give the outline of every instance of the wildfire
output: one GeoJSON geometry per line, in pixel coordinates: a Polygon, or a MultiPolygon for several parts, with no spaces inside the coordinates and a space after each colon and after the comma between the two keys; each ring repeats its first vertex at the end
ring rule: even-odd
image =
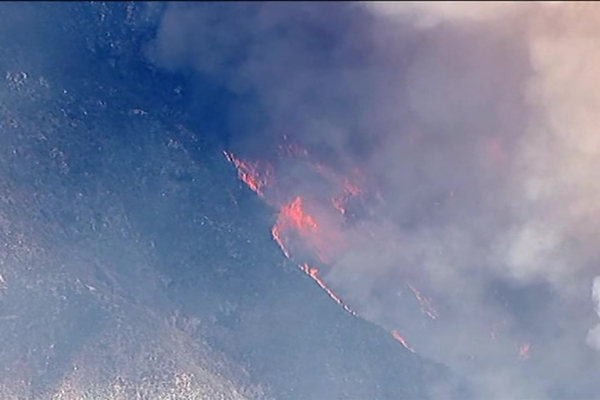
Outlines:
{"type": "Polygon", "coordinates": [[[314,233],[319,227],[312,216],[307,214],[304,210],[302,197],[296,197],[289,205],[285,206],[281,209],[282,223],[294,227],[300,232],[307,234],[314,233]]]}
{"type": "MultiPolygon", "coordinates": [[[[330,232],[325,232],[319,225],[314,217],[306,212],[303,198],[298,196],[283,206],[273,203],[273,199],[265,198],[263,189],[273,183],[274,174],[269,165],[262,166],[257,162],[245,161],[224,150],[225,157],[237,168],[239,178],[252,190],[267,201],[273,206],[280,207],[277,220],[271,231],[272,236],[287,258],[292,257],[288,248],[288,243],[295,235],[316,254],[321,262],[325,263],[329,261],[326,255],[335,244],[335,236],[330,232]]],[[[327,180],[332,183],[334,187],[339,188],[338,194],[333,200],[334,205],[343,215],[345,212],[345,204],[350,197],[359,195],[361,191],[359,186],[346,177],[340,178],[330,169],[322,165],[316,164],[312,166],[327,180]]],[[[352,315],[356,315],[324,282],[318,275],[319,270],[304,263],[299,265],[300,269],[308,275],[337,303],[352,315]]],[[[279,147],[281,156],[308,156],[308,151],[294,144],[288,144],[279,147]]],[[[353,170],[354,175],[358,175],[359,171],[353,170]]]]}
{"type": "Polygon", "coordinates": [[[318,268],[312,268],[306,264],[302,264],[298,267],[313,279],[329,296],[345,310],[351,314],[351,315],[356,316],[356,313],[352,310],[332,291],[331,291],[318,275],[318,268]]]}
{"type": "Polygon", "coordinates": [[[431,303],[431,299],[421,294],[414,286],[407,282],[407,285],[411,290],[420,304],[421,306],[421,310],[432,319],[434,320],[438,317],[437,313],[433,307],[431,303]]]}
{"type": "Polygon", "coordinates": [[[290,259],[290,255],[284,243],[284,241],[281,233],[278,224],[277,224],[272,227],[271,232],[272,236],[276,243],[277,243],[284,254],[286,258],[290,259]]]}
{"type": "MultiPolygon", "coordinates": [[[[289,141],[285,136],[284,143],[279,146],[278,157],[292,159],[303,168],[307,166],[311,173],[309,177],[324,181],[325,185],[313,185],[322,191],[311,196],[302,196],[304,186],[292,188],[295,196],[289,197],[290,187],[279,187],[275,185],[286,181],[286,176],[276,175],[277,171],[269,164],[264,162],[243,160],[228,152],[223,152],[228,161],[234,165],[241,180],[272,207],[278,210],[277,220],[271,230],[272,238],[279,246],[286,257],[300,263],[298,267],[320,286],[328,296],[350,314],[356,316],[355,312],[343,302],[341,298],[330,289],[319,275],[319,269],[311,266],[301,257],[308,256],[308,263],[315,255],[319,268],[326,267],[344,250],[351,246],[352,236],[345,237],[345,220],[354,200],[376,199],[383,201],[382,192],[369,185],[361,171],[355,168],[346,175],[341,174],[335,169],[323,164],[309,163],[309,151],[289,141]],[[302,255],[295,252],[300,249],[305,251],[302,255]]],[[[421,312],[433,320],[438,320],[438,315],[431,298],[422,294],[411,282],[406,283],[420,305],[421,312]]],[[[496,138],[486,144],[493,162],[502,162],[506,157],[503,143],[496,138]]],[[[531,343],[524,343],[518,346],[518,358],[523,361],[530,359],[531,343]]],[[[416,352],[398,331],[394,330],[390,332],[394,339],[411,352],[416,352]]],[[[491,341],[498,342],[501,327],[507,324],[504,320],[501,324],[493,324],[490,334],[491,341]]],[[[456,194],[453,189],[447,193],[448,198],[454,198],[456,194]]],[[[376,240],[387,240],[384,235],[376,240]]]]}
{"type": "Polygon", "coordinates": [[[415,350],[409,346],[406,340],[398,331],[395,330],[391,332],[394,339],[395,339],[405,347],[405,348],[413,353],[415,353],[415,350]]]}
{"type": "MultiPolygon", "coordinates": [[[[225,151],[225,156],[237,169],[239,178],[252,190],[268,202],[271,206],[279,208],[277,220],[271,231],[272,237],[279,246],[286,257],[292,258],[288,246],[290,241],[297,239],[311,251],[315,253],[320,261],[327,265],[329,259],[326,255],[332,251],[338,241],[337,232],[326,231],[324,227],[320,225],[315,217],[307,212],[305,201],[301,196],[297,196],[287,204],[277,203],[277,199],[266,197],[264,193],[265,187],[274,183],[274,172],[268,164],[262,165],[257,162],[244,161],[225,151]]],[[[311,165],[326,181],[330,182],[335,194],[331,200],[334,208],[342,215],[346,215],[346,206],[349,200],[362,194],[361,188],[357,182],[363,181],[359,169],[353,169],[351,177],[340,176],[330,169],[320,164],[311,165]]],[[[319,275],[319,269],[310,266],[306,263],[300,263],[299,268],[316,282],[327,294],[332,299],[351,315],[356,316],[355,312],[346,305],[325,283],[319,275]]],[[[422,310],[434,320],[437,316],[430,300],[409,284],[410,288],[421,305],[422,310]]],[[[306,150],[292,144],[279,147],[281,157],[304,157],[309,154],[306,150]]],[[[396,331],[392,331],[392,336],[408,350],[414,353],[414,349],[409,346],[405,338],[396,331]]]]}
{"type": "MultiPolygon", "coordinates": [[[[225,157],[236,167],[240,179],[252,190],[268,202],[271,206],[279,208],[277,220],[271,231],[272,237],[279,246],[286,257],[292,258],[288,246],[292,240],[297,239],[309,250],[315,253],[318,258],[322,263],[326,264],[330,261],[328,255],[339,241],[337,236],[338,232],[329,231],[319,224],[314,215],[309,214],[306,209],[306,201],[301,196],[297,196],[287,204],[278,204],[278,200],[265,196],[264,188],[273,184],[275,175],[270,165],[242,160],[230,153],[224,152],[225,157]]],[[[311,165],[325,181],[330,182],[334,193],[331,202],[333,206],[340,214],[345,215],[348,201],[353,198],[362,195],[362,190],[358,183],[363,181],[362,175],[358,169],[353,169],[350,176],[340,176],[331,169],[319,164],[311,165]]],[[[299,268],[316,282],[326,293],[333,300],[351,315],[357,315],[325,283],[319,275],[319,269],[310,266],[306,263],[300,263],[299,268]]],[[[437,314],[431,304],[431,300],[423,295],[413,286],[409,284],[410,288],[419,302],[424,313],[433,319],[437,319],[437,314]]],[[[293,144],[288,144],[279,147],[280,157],[306,157],[309,153],[304,149],[293,144]]],[[[411,352],[415,352],[408,344],[405,338],[396,331],[392,331],[392,336],[411,352]]]]}
{"type": "Polygon", "coordinates": [[[262,197],[264,196],[263,189],[269,182],[269,178],[272,174],[271,168],[265,168],[265,172],[261,173],[258,163],[252,163],[239,159],[232,154],[224,151],[224,154],[228,161],[232,163],[237,169],[239,178],[253,191],[262,197]]]}
{"type": "Polygon", "coordinates": [[[287,248],[287,242],[292,233],[298,235],[304,244],[314,251],[321,262],[326,263],[330,261],[327,254],[332,250],[336,242],[335,238],[332,234],[325,231],[317,223],[314,217],[306,212],[303,199],[297,196],[293,201],[281,208],[275,225],[271,231],[274,240],[278,243],[285,255],[289,258],[290,254],[287,248]]]}

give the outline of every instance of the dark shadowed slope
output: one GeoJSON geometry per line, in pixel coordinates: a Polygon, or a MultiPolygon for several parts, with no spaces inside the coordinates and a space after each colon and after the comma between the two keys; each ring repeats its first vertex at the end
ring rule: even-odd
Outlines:
{"type": "Polygon", "coordinates": [[[161,7],[141,4],[80,4],[74,5],[18,4],[0,5],[0,68],[4,79],[0,86],[0,335],[0,393],[2,398],[111,399],[426,399],[433,387],[448,398],[455,388],[451,374],[404,349],[382,329],[346,313],[306,276],[282,256],[268,232],[273,217],[238,180],[235,171],[222,156],[220,139],[214,135],[218,117],[205,121],[190,112],[180,85],[191,85],[190,81],[160,75],[143,62],[139,50],[161,7]]]}

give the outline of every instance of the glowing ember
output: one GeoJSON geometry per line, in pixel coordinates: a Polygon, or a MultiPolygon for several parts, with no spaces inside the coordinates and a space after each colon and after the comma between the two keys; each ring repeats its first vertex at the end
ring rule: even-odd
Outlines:
{"type": "Polygon", "coordinates": [[[307,264],[302,264],[298,267],[308,275],[328,294],[334,301],[340,305],[348,312],[352,315],[356,316],[356,313],[349,308],[336,294],[332,292],[320,278],[318,275],[318,269],[309,267],[307,264]]]}
{"type": "Polygon", "coordinates": [[[522,344],[519,348],[519,359],[522,360],[526,360],[530,358],[530,354],[531,344],[529,343],[524,343],[526,344],[522,344]]]}
{"type": "Polygon", "coordinates": [[[411,348],[408,344],[406,340],[398,331],[395,330],[391,332],[394,339],[395,339],[402,344],[405,348],[413,353],[415,353],[415,350],[411,348]]]}
{"type": "Polygon", "coordinates": [[[432,319],[434,320],[438,317],[437,313],[433,307],[431,303],[431,299],[423,295],[413,286],[409,283],[406,284],[411,290],[417,299],[421,306],[421,310],[432,319]]]}
{"type": "Polygon", "coordinates": [[[267,168],[264,174],[261,174],[258,163],[252,163],[239,159],[232,154],[224,151],[224,154],[228,161],[232,163],[237,169],[239,178],[252,190],[260,196],[264,196],[262,190],[269,182],[269,178],[272,174],[271,168],[267,168]]]}

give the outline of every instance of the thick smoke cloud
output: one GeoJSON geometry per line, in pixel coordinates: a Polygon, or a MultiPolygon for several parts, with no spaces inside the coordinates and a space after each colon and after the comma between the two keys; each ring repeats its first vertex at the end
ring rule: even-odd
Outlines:
{"type": "MultiPolygon", "coordinates": [[[[343,174],[358,167],[370,185],[379,189],[383,200],[363,203],[361,217],[348,224],[333,217],[324,219],[331,230],[341,231],[351,250],[338,254],[323,279],[363,317],[404,334],[419,353],[444,363],[471,378],[482,398],[588,398],[598,389],[589,373],[598,367],[598,355],[588,350],[600,343],[600,331],[591,296],[598,255],[600,185],[594,175],[600,165],[600,140],[598,134],[600,43],[600,9],[595,4],[529,3],[512,2],[484,4],[406,2],[357,4],[171,5],[147,54],[157,64],[171,69],[185,68],[222,82],[240,99],[231,120],[232,149],[243,157],[266,159],[294,181],[288,195],[311,197],[313,213],[329,214],[320,194],[324,189],[296,165],[276,159],[268,145],[286,137],[308,149],[315,162],[323,162],[343,174]],[[419,312],[407,281],[431,297],[439,318],[432,320],[419,312]]],[[[596,307],[599,298],[597,282],[593,290],[596,307]]]]}

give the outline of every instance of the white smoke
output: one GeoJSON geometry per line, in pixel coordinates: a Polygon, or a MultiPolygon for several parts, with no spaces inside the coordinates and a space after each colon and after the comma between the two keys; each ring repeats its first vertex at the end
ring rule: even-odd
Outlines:
{"type": "Polygon", "coordinates": [[[455,23],[477,23],[485,21],[497,20],[511,16],[529,6],[526,2],[510,1],[492,1],[484,3],[475,3],[466,1],[374,1],[372,2],[364,2],[365,7],[377,14],[390,18],[400,19],[404,22],[411,23],[420,28],[426,29],[431,28],[443,22],[449,21],[455,23]]]}
{"type": "MultiPolygon", "coordinates": [[[[525,106],[529,107],[524,134],[519,138],[511,168],[509,192],[515,225],[506,231],[504,246],[498,246],[498,252],[504,255],[503,273],[522,281],[546,280],[561,289],[564,283],[576,280],[599,254],[591,242],[592,234],[600,231],[600,182],[594,176],[600,165],[600,137],[598,133],[600,94],[597,89],[600,83],[600,8],[593,4],[503,2],[474,4],[465,2],[375,2],[366,4],[367,8],[388,17],[402,16],[413,13],[458,25],[468,24],[473,21],[501,20],[505,26],[513,24],[519,35],[511,39],[525,42],[531,70],[521,89],[525,106]],[[567,244],[570,239],[578,240],[577,244],[567,244]]],[[[428,59],[416,66],[417,72],[408,88],[415,87],[409,96],[415,113],[436,123],[448,125],[471,118],[477,118],[489,108],[502,105],[493,103],[500,94],[497,87],[488,84],[493,78],[493,59],[486,64],[487,54],[479,52],[478,58],[467,59],[460,72],[453,76],[447,59],[428,59]],[[453,97],[459,105],[452,104],[453,97]]],[[[465,43],[472,46],[478,43],[465,43]]]]}
{"type": "MultiPolygon", "coordinates": [[[[589,332],[587,338],[587,343],[600,351],[600,323],[593,328],[589,332]]],[[[595,306],[596,312],[600,317],[600,276],[595,278],[593,282],[592,295],[592,299],[595,306]]]]}
{"type": "MultiPolygon", "coordinates": [[[[588,290],[600,252],[595,241],[600,234],[600,181],[594,175],[600,168],[600,91],[600,8],[593,3],[465,2],[375,2],[362,4],[373,16],[369,20],[353,8],[342,16],[316,5],[288,6],[234,7],[214,19],[206,9],[186,9],[174,5],[166,14],[153,49],[154,60],[169,67],[191,67],[229,82],[234,91],[251,91],[257,96],[258,110],[241,109],[235,116],[246,124],[234,125],[269,139],[284,132],[305,145],[326,149],[342,165],[351,165],[359,156],[351,149],[357,137],[372,146],[359,155],[366,176],[375,177],[392,201],[372,207],[379,219],[365,219],[343,230],[354,246],[332,268],[325,280],[363,316],[389,329],[405,328],[417,351],[472,377],[483,398],[563,397],[555,386],[567,382],[575,388],[568,393],[573,397],[589,395],[589,368],[598,368],[598,357],[587,353],[584,342],[597,346],[600,327],[589,331],[595,321],[588,290]],[[420,323],[407,310],[405,297],[397,297],[407,279],[417,281],[440,309],[439,321],[420,323]],[[335,45],[316,56],[309,31],[316,26],[322,41],[336,37],[335,45]],[[519,344],[532,342],[530,361],[518,361],[519,344]],[[247,125],[260,112],[266,116],[264,126],[247,125]],[[237,33],[218,22],[228,18],[236,24],[237,33]],[[490,332],[498,327],[495,343],[490,342],[490,332]],[[235,69],[222,73],[234,60],[238,60],[235,69]]],[[[310,189],[312,182],[307,178],[296,190],[310,189]]],[[[594,284],[594,300],[599,290],[594,284]]]]}
{"type": "MultiPolygon", "coordinates": [[[[574,306],[583,304],[594,272],[593,267],[600,255],[595,239],[600,233],[600,184],[595,174],[600,169],[600,135],[597,131],[600,121],[600,81],[600,7],[591,3],[505,3],[469,5],[460,2],[448,3],[369,3],[366,7],[388,18],[396,18],[400,24],[407,24],[407,13],[422,28],[434,29],[444,23],[484,35],[506,34],[507,27],[514,31],[502,37],[517,47],[522,44],[530,60],[530,69],[520,91],[527,111],[523,133],[519,134],[505,184],[501,189],[488,187],[503,203],[510,222],[503,228],[497,227],[486,230],[494,235],[493,257],[487,260],[497,275],[525,285],[548,284],[561,300],[574,306]]],[[[417,68],[423,80],[431,86],[431,95],[416,103],[415,109],[431,120],[448,125],[469,118],[478,118],[487,111],[500,112],[502,88],[485,86],[493,76],[482,75],[482,71],[492,71],[496,66],[467,59],[462,75],[452,76],[447,67],[447,60],[428,60],[417,68]],[[474,84],[477,97],[470,98],[470,86],[474,84]],[[437,73],[421,72],[432,64],[437,73]],[[452,96],[466,108],[458,108],[452,101],[452,96]]],[[[574,318],[567,322],[572,333],[564,333],[561,340],[570,360],[582,357],[570,343],[581,338],[588,320],[574,318]]],[[[459,249],[459,254],[467,254],[467,262],[477,254],[473,240],[478,231],[471,226],[462,231],[469,243],[459,249]]],[[[458,265],[454,265],[446,259],[445,267],[458,271],[460,282],[468,282],[458,265]]],[[[419,99],[430,89],[421,85],[410,98],[419,99]]],[[[597,346],[598,327],[588,334],[588,342],[597,346]]],[[[444,237],[428,245],[445,248],[448,238],[444,237]]],[[[441,263],[435,263],[429,274],[433,278],[441,268],[441,263]]],[[[598,281],[594,279],[594,301],[598,300],[598,281]]],[[[473,47],[473,43],[464,40],[461,45],[473,47]]],[[[504,67],[516,67],[505,62],[504,67]]]]}

